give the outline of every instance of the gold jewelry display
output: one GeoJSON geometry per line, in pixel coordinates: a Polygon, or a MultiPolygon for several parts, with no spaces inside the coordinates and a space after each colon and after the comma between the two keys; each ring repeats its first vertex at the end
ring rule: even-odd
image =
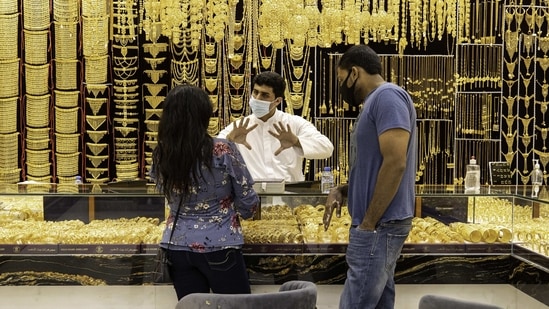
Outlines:
{"type": "Polygon", "coordinates": [[[107,116],[105,115],[96,115],[98,116],[90,115],[86,115],[86,121],[93,131],[97,131],[106,121],[107,120],[107,116]]]}
{"type": "Polygon", "coordinates": [[[64,154],[75,153],[79,151],[80,141],[80,137],[81,137],[80,133],[72,133],[68,134],[62,133],[55,133],[55,137],[56,153],[62,153],[64,154]]]}
{"type": "Polygon", "coordinates": [[[109,17],[106,13],[103,15],[86,15],[82,14],[82,40],[83,46],[82,48],[83,54],[86,59],[89,57],[95,58],[107,55],[108,54],[109,38],[109,17]]]}
{"type": "Polygon", "coordinates": [[[92,130],[88,130],[87,129],[86,134],[94,143],[98,143],[107,135],[107,131],[102,130],[100,131],[92,130]]]}
{"type": "Polygon", "coordinates": [[[103,55],[101,56],[87,56],[85,59],[85,82],[91,84],[105,84],[108,80],[108,65],[109,55],[103,55]]]}
{"type": "Polygon", "coordinates": [[[73,60],[77,58],[77,29],[78,21],[54,21],[55,37],[54,36],[55,47],[54,45],[55,58],[58,60],[73,60]]]}
{"type": "Polygon", "coordinates": [[[49,93],[49,72],[50,64],[36,65],[31,65],[26,63],[24,64],[25,72],[25,83],[26,87],[25,89],[27,94],[36,95],[43,95],[49,93]]]}
{"type": "Polygon", "coordinates": [[[104,150],[108,148],[108,144],[106,143],[91,143],[87,142],[86,145],[88,150],[89,149],[92,153],[92,154],[97,156],[97,155],[101,154],[104,150]]]}
{"type": "Polygon", "coordinates": [[[49,28],[50,24],[50,5],[49,0],[23,0],[23,6],[25,9],[23,12],[23,25],[25,29],[32,30],[43,30],[49,28]]]}
{"type": "Polygon", "coordinates": [[[79,106],[79,102],[80,92],[78,91],[70,91],[54,90],[54,96],[55,106],[63,108],[71,108],[79,106]]]}
{"type": "Polygon", "coordinates": [[[26,135],[27,133],[26,138],[34,140],[40,140],[49,139],[50,137],[50,129],[49,127],[41,128],[34,128],[26,126],[25,129],[26,135]]]}
{"type": "MultiPolygon", "coordinates": [[[[19,83],[20,69],[19,57],[14,59],[6,60],[0,60],[0,67],[3,68],[2,75],[3,73],[3,83],[0,87],[0,98],[6,98],[15,97],[19,95],[19,83]]],[[[0,44],[0,55],[2,52],[2,47],[0,44]]],[[[2,31],[0,27],[0,32],[2,31]]]]}
{"type": "Polygon", "coordinates": [[[13,97],[11,98],[0,98],[0,134],[8,134],[13,133],[17,131],[17,121],[18,117],[17,113],[19,101],[19,97],[13,97]]]}
{"type": "Polygon", "coordinates": [[[48,54],[48,42],[49,30],[31,30],[23,29],[24,36],[25,50],[24,48],[25,56],[25,62],[29,64],[37,65],[41,65],[48,62],[47,52],[48,54]]]}
{"type": "Polygon", "coordinates": [[[78,132],[78,113],[80,109],[79,107],[71,108],[62,108],[55,106],[55,132],[60,133],[74,133],[78,132]]]}
{"type": "Polygon", "coordinates": [[[78,81],[77,74],[79,63],[79,61],[75,59],[74,60],[64,59],[54,59],[55,77],[55,85],[57,89],[62,90],[74,90],[78,89],[77,84],[78,81]]]}
{"type": "Polygon", "coordinates": [[[85,99],[87,104],[90,108],[94,116],[98,115],[101,109],[107,102],[107,98],[92,98],[88,97],[85,99]]]}
{"type": "Polygon", "coordinates": [[[76,153],[69,154],[55,153],[56,163],[57,161],[56,168],[57,174],[60,176],[73,176],[79,174],[80,153],[78,152],[76,153]]]}
{"type": "Polygon", "coordinates": [[[26,120],[26,125],[32,127],[46,127],[49,125],[50,111],[50,94],[39,96],[34,96],[29,94],[25,96],[26,106],[25,112],[26,120]]]}

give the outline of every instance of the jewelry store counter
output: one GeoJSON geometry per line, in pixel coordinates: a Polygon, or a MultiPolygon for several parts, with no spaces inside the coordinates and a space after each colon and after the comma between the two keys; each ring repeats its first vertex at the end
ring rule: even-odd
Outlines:
{"type": "MultiPolygon", "coordinates": [[[[77,192],[59,192],[52,184],[45,188],[18,187],[11,190],[0,190],[0,220],[3,228],[0,232],[0,285],[123,285],[150,284],[154,257],[163,227],[166,211],[163,197],[149,187],[143,190],[112,190],[108,188],[80,186],[77,192]]],[[[549,305],[549,296],[546,292],[549,285],[549,200],[529,197],[529,192],[519,192],[517,187],[495,188],[483,188],[482,194],[466,195],[454,187],[417,187],[416,213],[412,230],[397,264],[395,279],[397,283],[464,284],[469,283],[512,284],[528,294],[549,305]]],[[[281,194],[262,194],[262,208],[258,219],[242,221],[246,244],[243,249],[252,284],[278,284],[290,280],[307,280],[323,284],[340,284],[344,282],[346,270],[345,253],[350,220],[344,206],[341,218],[334,218],[327,232],[322,227],[322,217],[326,195],[313,192],[287,193],[281,194]]]]}

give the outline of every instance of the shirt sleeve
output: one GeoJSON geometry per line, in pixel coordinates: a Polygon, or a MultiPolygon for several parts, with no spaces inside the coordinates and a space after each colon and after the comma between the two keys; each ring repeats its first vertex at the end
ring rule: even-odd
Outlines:
{"type": "Polygon", "coordinates": [[[259,198],[253,187],[254,181],[246,166],[246,165],[235,143],[228,141],[227,142],[229,149],[224,155],[224,164],[228,173],[231,177],[234,196],[234,202],[235,210],[239,213],[241,217],[247,219],[253,216],[259,205],[259,198]]]}
{"type": "Polygon", "coordinates": [[[303,150],[303,157],[310,159],[324,159],[331,156],[334,148],[332,143],[329,138],[324,135],[310,122],[298,116],[293,116],[293,120],[296,124],[295,133],[299,140],[303,150]]]}

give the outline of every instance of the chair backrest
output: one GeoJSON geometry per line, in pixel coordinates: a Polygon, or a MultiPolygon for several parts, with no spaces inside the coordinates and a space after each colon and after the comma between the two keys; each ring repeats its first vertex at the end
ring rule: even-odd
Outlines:
{"type": "Polygon", "coordinates": [[[263,293],[255,294],[226,294],[204,293],[195,293],[187,295],[180,300],[176,306],[176,309],[202,309],[206,308],[211,309],[271,309],[287,308],[298,309],[312,309],[316,308],[317,294],[317,289],[314,283],[306,281],[289,281],[281,285],[278,292],[263,293]]]}
{"type": "Polygon", "coordinates": [[[418,308],[421,309],[504,309],[498,306],[476,302],[463,300],[444,296],[436,295],[425,295],[421,297],[418,308]]]}

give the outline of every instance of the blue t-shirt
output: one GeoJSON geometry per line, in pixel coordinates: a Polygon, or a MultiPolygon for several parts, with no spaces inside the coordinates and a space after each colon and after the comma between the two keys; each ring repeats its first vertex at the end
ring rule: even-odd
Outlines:
{"type": "Polygon", "coordinates": [[[413,216],[415,199],[415,174],[417,150],[416,135],[416,112],[412,101],[408,93],[397,85],[390,83],[385,83],[371,92],[364,102],[362,109],[353,127],[350,140],[349,162],[350,166],[348,197],[348,205],[353,225],[358,225],[362,222],[374,192],[379,170],[383,160],[380,150],[378,136],[390,129],[400,128],[410,132],[410,141],[408,145],[406,169],[396,195],[381,218],[380,222],[405,219],[413,216]]]}

